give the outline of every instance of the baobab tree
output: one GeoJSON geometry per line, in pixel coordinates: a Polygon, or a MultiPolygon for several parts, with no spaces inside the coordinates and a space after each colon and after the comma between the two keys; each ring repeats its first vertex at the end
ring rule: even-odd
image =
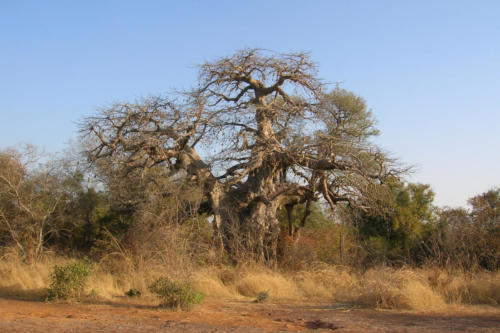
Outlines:
{"type": "Polygon", "coordinates": [[[251,255],[252,260],[275,263],[280,224],[276,216],[278,209],[282,207],[289,209],[298,204],[305,204],[304,224],[312,203],[319,200],[333,207],[340,202],[367,205],[374,202],[386,179],[398,175],[393,163],[368,139],[377,133],[372,117],[363,99],[338,87],[328,92],[317,76],[317,68],[306,53],[279,54],[255,49],[245,49],[233,55],[200,66],[198,87],[179,96],[178,100],[160,97],[151,98],[135,103],[116,104],[83,121],[82,132],[90,144],[88,154],[90,161],[107,165],[110,172],[125,175],[138,172],[144,175],[153,168],[163,168],[169,176],[177,174],[192,182],[199,184],[206,200],[200,207],[213,216],[214,237],[221,250],[226,250],[234,258],[251,255]]]}

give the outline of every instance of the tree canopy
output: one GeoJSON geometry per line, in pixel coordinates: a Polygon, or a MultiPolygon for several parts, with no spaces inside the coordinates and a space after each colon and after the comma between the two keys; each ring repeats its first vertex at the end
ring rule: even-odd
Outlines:
{"type": "Polygon", "coordinates": [[[378,133],[372,116],[363,99],[339,87],[330,90],[318,77],[316,66],[306,53],[277,54],[257,49],[245,49],[234,54],[200,66],[197,89],[165,97],[153,97],[134,103],[115,104],[84,120],[81,127],[83,135],[89,145],[88,159],[108,172],[123,177],[132,174],[146,175],[151,169],[160,168],[164,177],[181,178],[199,185],[206,200],[201,206],[213,217],[214,236],[219,247],[236,259],[243,253],[251,253],[253,260],[275,262],[279,222],[276,215],[279,208],[305,203],[305,218],[312,202],[323,201],[334,208],[340,201],[365,208],[376,203],[388,180],[396,177],[403,171],[369,139],[378,133]]]}

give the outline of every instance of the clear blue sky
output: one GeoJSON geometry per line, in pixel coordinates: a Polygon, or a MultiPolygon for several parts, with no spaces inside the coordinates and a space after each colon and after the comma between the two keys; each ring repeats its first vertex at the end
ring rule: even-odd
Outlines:
{"type": "Polygon", "coordinates": [[[267,48],[278,52],[308,51],[319,66],[320,76],[328,82],[342,82],[344,87],[364,97],[377,118],[382,133],[378,142],[402,161],[416,166],[416,171],[409,180],[431,184],[437,195],[436,204],[454,206],[465,205],[466,199],[500,184],[500,1],[289,1],[49,1],[0,0],[0,148],[17,145],[21,142],[31,142],[53,152],[62,149],[70,138],[76,138],[77,122],[100,106],[195,86],[197,64],[231,54],[238,49],[246,47],[267,48]]]}

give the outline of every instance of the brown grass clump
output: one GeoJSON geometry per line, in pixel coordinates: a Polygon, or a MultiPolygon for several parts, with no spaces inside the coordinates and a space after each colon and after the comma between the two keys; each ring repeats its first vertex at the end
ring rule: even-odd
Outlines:
{"type": "Polygon", "coordinates": [[[366,273],[359,277],[359,281],[352,293],[350,302],[364,306],[391,309],[404,309],[422,311],[427,311],[442,310],[446,308],[446,304],[442,296],[432,289],[426,280],[425,276],[416,271],[407,269],[401,269],[397,270],[386,268],[370,269],[366,273]]]}
{"type": "Polygon", "coordinates": [[[445,270],[433,269],[426,272],[428,277],[429,283],[435,290],[443,296],[447,303],[452,304],[475,304],[500,305],[500,272],[482,272],[474,274],[465,274],[461,272],[450,272],[445,270]]]}
{"type": "Polygon", "coordinates": [[[50,275],[54,265],[64,262],[60,258],[47,257],[37,262],[28,264],[21,261],[15,253],[9,253],[0,259],[0,294],[7,296],[14,296],[31,299],[35,299],[41,297],[50,280],[50,275]]]}
{"type": "Polygon", "coordinates": [[[239,294],[243,296],[255,298],[261,291],[269,291],[270,296],[274,299],[300,299],[302,295],[292,279],[278,272],[275,272],[265,268],[261,268],[257,267],[252,267],[243,271],[240,278],[235,282],[234,286],[239,294]]]}
{"type": "Polygon", "coordinates": [[[193,283],[193,288],[198,290],[202,290],[206,296],[210,297],[225,298],[233,298],[238,296],[234,291],[225,284],[223,279],[221,279],[220,273],[218,269],[210,267],[202,269],[194,273],[191,279],[193,283]]]}
{"type": "Polygon", "coordinates": [[[303,297],[309,299],[314,298],[318,299],[333,298],[333,300],[341,302],[345,300],[358,281],[357,277],[344,266],[332,266],[321,264],[312,266],[309,270],[300,271],[293,274],[292,277],[303,297]]]}
{"type": "Polygon", "coordinates": [[[500,305],[500,272],[496,272],[494,273],[482,273],[477,276],[473,279],[466,285],[469,292],[470,302],[472,304],[481,304],[500,305]]]}

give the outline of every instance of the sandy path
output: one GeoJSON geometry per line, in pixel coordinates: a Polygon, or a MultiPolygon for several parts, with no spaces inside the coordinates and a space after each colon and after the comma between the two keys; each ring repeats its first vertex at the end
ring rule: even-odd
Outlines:
{"type": "Polygon", "coordinates": [[[282,303],[257,304],[246,301],[221,301],[209,299],[189,313],[155,309],[145,305],[120,303],[108,304],[55,304],[0,298],[0,332],[48,332],[52,333],[67,332],[256,332],[283,331],[346,332],[500,332],[500,310],[493,310],[479,314],[426,314],[360,309],[350,309],[316,304],[282,303]]]}

